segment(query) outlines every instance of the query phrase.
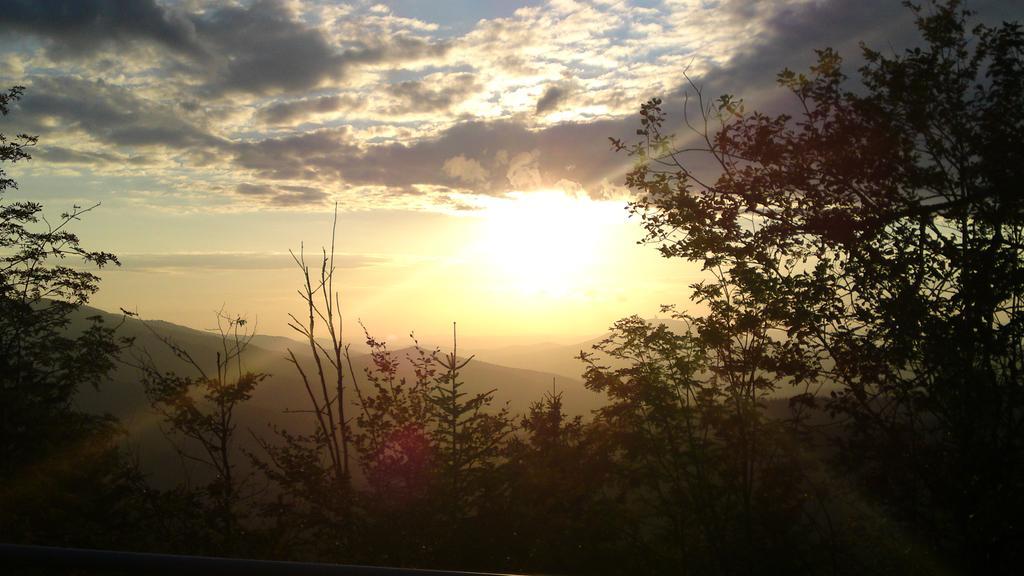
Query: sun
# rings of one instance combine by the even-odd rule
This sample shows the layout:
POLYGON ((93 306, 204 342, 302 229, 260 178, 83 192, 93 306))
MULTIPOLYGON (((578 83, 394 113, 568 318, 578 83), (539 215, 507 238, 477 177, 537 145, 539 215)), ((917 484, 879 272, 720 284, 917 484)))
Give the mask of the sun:
POLYGON ((611 239, 625 219, 624 202, 594 200, 584 195, 572 195, 559 190, 543 190, 531 192, 512 192, 500 198, 490 199, 480 213, 480 229, 472 251, 483 263, 488 275, 502 286, 525 296, 541 296, 563 298, 581 297, 591 285, 600 281, 597 273, 600 263, 616 245, 611 239))

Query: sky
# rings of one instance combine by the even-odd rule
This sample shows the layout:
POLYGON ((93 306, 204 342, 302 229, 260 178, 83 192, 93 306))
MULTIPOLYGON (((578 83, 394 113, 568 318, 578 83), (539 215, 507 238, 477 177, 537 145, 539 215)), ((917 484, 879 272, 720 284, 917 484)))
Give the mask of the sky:
MULTIPOLYGON (((910 13, 892 0, 738 0, 337 2, 315 1, 0 0, 0 86, 24 85, 25 96, 0 123, 0 132, 39 135, 32 161, 8 168, 21 186, 7 198, 39 200, 50 214, 100 203, 75 225, 85 247, 116 253, 124 265, 100 272, 103 284, 91 303, 200 328, 215 324, 213 313, 221 307, 259 322, 259 332, 286 335, 289 312, 299 313, 301 273, 289 252, 303 250, 311 264, 329 244, 336 210, 336 279, 347 320, 361 320, 379 337, 402 340, 410 331, 438 339, 457 320, 463 338, 479 346, 587 339, 625 315, 655 316, 663 303, 688 307, 690 286, 702 273, 688 262, 662 259, 651 246, 638 245, 643 228, 625 209, 633 194, 622 183, 632 160, 609 149, 608 137, 628 138, 636 131, 639 104, 654 96, 663 98, 671 122, 679 122, 690 76, 709 95, 733 93, 760 110, 785 110, 785 95, 773 82, 782 68, 806 69, 817 47, 836 47, 854 72, 861 42, 898 51, 916 42, 910 13)), ((1021 17, 1019 4, 1009 1, 967 2, 985 22, 1021 17)))

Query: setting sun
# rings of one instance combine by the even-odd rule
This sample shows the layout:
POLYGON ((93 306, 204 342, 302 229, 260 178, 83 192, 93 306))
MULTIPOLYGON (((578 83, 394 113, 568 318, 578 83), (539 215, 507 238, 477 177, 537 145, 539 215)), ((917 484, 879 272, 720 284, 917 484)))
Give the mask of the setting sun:
POLYGON ((585 196, 574 196, 559 190, 542 190, 533 192, 513 192, 502 198, 489 199, 479 216, 479 240, 469 251, 472 255, 485 261, 488 273, 497 281, 525 295, 561 298, 578 298, 590 286, 598 282, 599 262, 619 247, 617 230, 626 219, 625 201, 597 201, 585 196))

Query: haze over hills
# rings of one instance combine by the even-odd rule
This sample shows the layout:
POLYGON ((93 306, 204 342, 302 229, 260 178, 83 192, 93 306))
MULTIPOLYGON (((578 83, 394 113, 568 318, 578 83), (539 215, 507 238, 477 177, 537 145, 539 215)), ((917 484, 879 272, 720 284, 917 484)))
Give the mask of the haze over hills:
MULTIPOLYGON (((579 380, 582 376, 585 366, 578 358, 581 352, 592 352, 595 345, 607 338, 608 332, 599 336, 571 345, 548 343, 521 345, 481 350, 476 352, 476 357, 486 362, 500 365, 516 367, 531 367, 535 370, 556 374, 562 377, 579 380)), ((675 333, 683 333, 686 329, 685 323, 679 320, 654 318, 648 319, 649 323, 665 324, 675 333)))
MULTIPOLYGON (((167 338, 188 352, 203 369, 212 369, 223 343, 217 331, 202 331, 159 320, 145 320, 113 314, 84 305, 76 314, 70 330, 81 330, 89 317, 98 316, 109 326, 119 325, 117 335, 135 340, 122 354, 122 359, 106 384, 98 390, 81 389, 76 402, 81 408, 98 413, 108 413, 120 419, 137 447, 143 469, 157 478, 168 478, 170 485, 182 468, 179 459, 161 429, 159 418, 150 407, 142 387, 138 365, 144 357, 163 371, 173 371, 181 375, 196 375, 196 370, 174 354, 160 338, 167 338)), ((293 431, 309 424, 309 415, 294 413, 307 407, 306 394, 295 368, 286 358, 287 351, 292 349, 300 363, 311 366, 312 358, 307 344, 285 337, 256 335, 243 354, 244 370, 269 374, 238 412, 238 442, 246 449, 256 449, 253 435, 271 437, 269 426, 286 426, 293 431)), ((603 395, 587 390, 580 379, 568 376, 569 368, 553 371, 499 365, 477 355, 460 373, 466 392, 470 394, 494 390, 494 410, 507 406, 513 415, 524 413, 531 404, 553 389, 562 394, 565 408, 569 414, 585 416, 605 402, 603 395)), ((567 366, 573 362, 571 353, 562 359, 563 352, 574 347, 544 349, 543 345, 532 354, 538 366, 567 366)), ((353 365, 358 384, 366 386, 365 368, 371 363, 365 347, 353 345, 353 365)), ((394 349, 395 356, 401 359, 400 376, 412 378, 411 366, 406 360, 413 347, 394 349)), ((529 357, 523 357, 523 364, 528 365, 529 357)), ((514 355, 506 354, 507 359, 516 360, 514 355)), ((356 395, 350 394, 350 405, 356 395)))

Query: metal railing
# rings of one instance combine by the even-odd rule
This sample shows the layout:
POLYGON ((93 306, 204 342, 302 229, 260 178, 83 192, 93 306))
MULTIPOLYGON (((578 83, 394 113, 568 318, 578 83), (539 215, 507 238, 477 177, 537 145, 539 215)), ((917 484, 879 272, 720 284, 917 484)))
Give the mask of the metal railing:
POLYGON ((0 568, 7 574, 12 568, 45 569, 70 569, 87 571, 147 574, 174 574, 192 576, 217 575, 273 576, 498 576, 484 573, 333 564, 259 560, 103 550, 26 545, 0 544, 0 568))

